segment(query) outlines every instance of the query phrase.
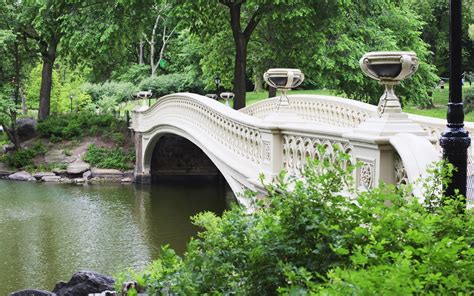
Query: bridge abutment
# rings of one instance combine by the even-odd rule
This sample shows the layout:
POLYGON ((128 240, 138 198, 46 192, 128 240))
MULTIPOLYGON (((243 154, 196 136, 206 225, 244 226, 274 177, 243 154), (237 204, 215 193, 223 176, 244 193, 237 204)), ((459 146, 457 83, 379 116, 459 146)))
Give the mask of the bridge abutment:
POLYGON ((145 172, 144 168, 144 164, 143 157, 144 159, 143 142, 143 133, 139 132, 134 132, 135 146, 136 165, 135 166, 134 179, 136 184, 151 184, 151 176, 149 172, 145 172))

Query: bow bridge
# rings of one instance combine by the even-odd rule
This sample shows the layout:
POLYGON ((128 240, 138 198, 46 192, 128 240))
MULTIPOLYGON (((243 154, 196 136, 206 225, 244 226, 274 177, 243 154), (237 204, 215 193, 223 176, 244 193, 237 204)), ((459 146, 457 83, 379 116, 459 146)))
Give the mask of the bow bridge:
MULTIPOLYGON (((360 102, 339 97, 315 95, 289 95, 290 107, 283 110, 279 109, 279 98, 271 98, 237 111, 214 100, 200 95, 188 93, 178 93, 163 97, 150 107, 141 106, 132 112, 131 130, 134 134, 136 146, 136 165, 135 178, 137 183, 149 183, 155 174, 167 170, 159 165, 176 158, 182 158, 185 173, 199 173, 200 169, 186 168, 191 162, 196 168, 202 165, 197 156, 186 156, 189 144, 206 157, 208 162, 221 173, 241 203, 245 204, 245 200, 238 197, 244 189, 263 190, 258 177, 262 173, 269 180, 283 169, 296 176, 308 158, 332 157, 334 144, 351 156, 352 160, 363 163, 354 171, 356 186, 371 188, 377 185, 379 181, 396 184, 412 182, 425 175, 427 165, 442 158, 437 140, 445 127, 445 121, 426 117, 406 114, 396 108, 387 110, 381 116, 377 111, 377 107, 360 102), (320 155, 318 145, 326 146, 326 155, 320 155), (178 156, 169 150, 181 149, 178 156), (168 141, 169 145, 160 147, 160 143, 168 141)), ((466 127, 470 132, 474 132, 474 125, 467 122, 466 127)), ((474 154, 471 147, 469 155, 474 154)))

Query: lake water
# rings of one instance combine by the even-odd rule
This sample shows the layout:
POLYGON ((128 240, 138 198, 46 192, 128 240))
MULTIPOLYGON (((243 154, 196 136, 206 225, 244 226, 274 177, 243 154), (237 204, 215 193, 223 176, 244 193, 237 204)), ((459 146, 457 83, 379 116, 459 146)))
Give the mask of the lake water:
POLYGON ((52 290, 56 282, 63 280, 68 281, 73 273, 80 270, 91 270, 111 275, 129 268, 139 269, 157 257, 161 246, 167 243, 179 253, 183 252, 190 237, 199 230, 190 223, 190 216, 207 209, 220 215, 226 207, 230 194, 221 183, 209 180, 181 183, 166 183, 150 186, 118 185, 102 185, 80 186, 71 185, 19 182, 0 180, 0 283, 2 295, 26 288, 52 290))

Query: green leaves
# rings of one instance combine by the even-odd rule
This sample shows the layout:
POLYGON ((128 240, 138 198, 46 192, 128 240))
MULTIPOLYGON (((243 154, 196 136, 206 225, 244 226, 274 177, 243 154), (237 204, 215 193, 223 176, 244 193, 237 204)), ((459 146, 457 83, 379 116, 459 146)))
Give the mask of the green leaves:
MULTIPOLYGON (((201 213, 193 218, 194 223, 203 228, 196 239, 192 240, 183 258, 170 260, 166 254, 144 272, 134 276, 138 279, 153 272, 155 278, 147 277, 146 285, 150 291, 162 293, 197 294, 273 295, 277 293, 285 295, 371 295, 383 293, 389 295, 424 294, 468 294, 474 287, 473 278, 474 251, 471 246, 474 242, 474 217, 471 212, 465 215, 459 214, 454 204, 438 204, 434 210, 413 199, 408 190, 385 185, 370 191, 354 193, 352 199, 342 194, 341 188, 351 188, 350 178, 352 166, 343 170, 343 165, 348 159, 347 155, 337 152, 337 157, 330 162, 324 156, 320 160, 310 161, 299 179, 281 173, 273 184, 264 184, 268 195, 264 200, 255 203, 251 214, 236 206, 219 217, 211 213, 201 213)), ((450 170, 437 169, 444 174, 450 170)), ((320 154, 325 155, 325 149, 321 148, 320 154)))

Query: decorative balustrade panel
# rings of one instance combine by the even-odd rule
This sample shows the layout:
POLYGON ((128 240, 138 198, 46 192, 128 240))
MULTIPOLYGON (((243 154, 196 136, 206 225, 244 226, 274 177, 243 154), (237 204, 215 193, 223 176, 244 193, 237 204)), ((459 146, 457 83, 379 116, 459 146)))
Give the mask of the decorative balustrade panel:
POLYGON ((162 116, 172 116, 186 122, 196 128, 196 133, 203 132, 233 153, 255 164, 260 164, 262 161, 262 140, 259 128, 238 121, 218 112, 200 101, 184 96, 177 96, 164 98, 158 101, 157 106, 153 106, 150 112, 144 112, 144 121, 151 121, 162 116))
MULTIPOLYGON (((282 138, 283 148, 282 154, 283 168, 291 175, 299 175, 307 162, 308 159, 329 160, 330 163, 334 163, 336 155, 334 146, 339 147, 339 150, 351 156, 352 160, 352 145, 344 139, 340 138, 340 139, 329 137, 326 135, 322 136, 314 135, 303 135, 292 133, 284 133, 282 138)), ((348 165, 348 163, 343 163, 344 167, 348 165)))
MULTIPOLYGON (((372 116, 376 116, 376 107, 356 101, 335 97, 314 95, 295 95, 289 96, 290 102, 290 106, 302 119, 314 121, 337 127, 347 127, 352 128, 357 126, 372 116)), ((243 112, 249 115, 262 119, 271 113, 277 110, 279 99, 278 97, 259 102, 241 110, 243 112)))

